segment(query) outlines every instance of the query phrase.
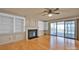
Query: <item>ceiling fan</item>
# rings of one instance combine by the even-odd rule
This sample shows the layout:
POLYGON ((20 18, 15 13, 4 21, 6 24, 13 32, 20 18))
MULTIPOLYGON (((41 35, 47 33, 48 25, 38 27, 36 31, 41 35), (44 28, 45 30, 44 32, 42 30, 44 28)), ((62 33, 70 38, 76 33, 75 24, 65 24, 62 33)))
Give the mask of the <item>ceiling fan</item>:
POLYGON ((50 17, 54 16, 52 15, 55 14, 60 14, 60 13, 56 11, 59 11, 59 8, 43 8, 45 9, 42 13, 43 15, 42 16, 48 15, 50 17))

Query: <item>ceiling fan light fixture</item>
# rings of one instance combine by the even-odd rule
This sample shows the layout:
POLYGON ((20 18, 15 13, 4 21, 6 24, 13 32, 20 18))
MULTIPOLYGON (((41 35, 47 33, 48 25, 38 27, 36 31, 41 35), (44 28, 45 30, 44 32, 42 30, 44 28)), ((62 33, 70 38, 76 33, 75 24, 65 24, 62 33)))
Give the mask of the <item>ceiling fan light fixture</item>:
POLYGON ((52 17, 54 15, 50 13, 49 15, 48 13, 48 17, 52 17))

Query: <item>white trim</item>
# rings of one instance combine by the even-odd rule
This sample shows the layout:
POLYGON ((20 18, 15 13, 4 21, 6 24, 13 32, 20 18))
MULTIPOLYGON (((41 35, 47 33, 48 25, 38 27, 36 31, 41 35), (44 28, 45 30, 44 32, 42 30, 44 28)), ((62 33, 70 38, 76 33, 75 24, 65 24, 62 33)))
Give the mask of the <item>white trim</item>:
POLYGON ((15 34, 15 16, 14 18, 13 29, 14 29, 13 31, 15 34))
POLYGON ((25 17, 21 16, 11 15, 13 14, 1 13, 0 11, 0 15, 3 15, 11 17, 15 17, 25 19, 25 17))
POLYGON ((15 16, 5 13, 1 13, 0 11, 0 15, 4 15, 2 16, 6 15, 5 16, 13 17, 15 16))
POLYGON ((25 31, 25 27, 26 29, 25 24, 26 26, 25 22, 25 18, 24 21, 24 33, 25 31))

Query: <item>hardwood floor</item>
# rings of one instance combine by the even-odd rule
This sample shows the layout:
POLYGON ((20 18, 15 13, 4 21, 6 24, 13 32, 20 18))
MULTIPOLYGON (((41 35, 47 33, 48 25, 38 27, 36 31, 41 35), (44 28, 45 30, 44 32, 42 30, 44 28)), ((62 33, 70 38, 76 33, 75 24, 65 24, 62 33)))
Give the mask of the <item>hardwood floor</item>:
POLYGON ((18 42, 8 44, 2 45, 0 45, 0 50, 67 50, 71 49, 69 50, 74 49, 79 49, 79 41, 71 39, 69 39, 60 37, 45 35, 47 36, 41 36, 41 37, 29 40, 22 40, 18 42))

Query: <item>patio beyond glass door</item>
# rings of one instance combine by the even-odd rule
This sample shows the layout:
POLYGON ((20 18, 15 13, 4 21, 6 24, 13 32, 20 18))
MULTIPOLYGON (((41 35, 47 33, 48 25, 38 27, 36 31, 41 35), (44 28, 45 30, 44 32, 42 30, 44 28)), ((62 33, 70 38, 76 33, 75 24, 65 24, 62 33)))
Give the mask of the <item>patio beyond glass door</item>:
POLYGON ((64 22, 57 22, 57 36, 64 37, 64 22))
POLYGON ((75 38, 75 21, 66 21, 65 24, 65 37, 68 38, 75 38))
POLYGON ((50 27, 51 25, 51 32, 50 30, 51 35, 55 35, 60 37, 71 38, 75 38, 75 21, 71 20, 73 21, 65 21, 52 23, 51 23, 50 27))
POLYGON ((51 23, 50 26, 51 26, 50 33, 52 35, 56 35, 56 23, 51 23))

